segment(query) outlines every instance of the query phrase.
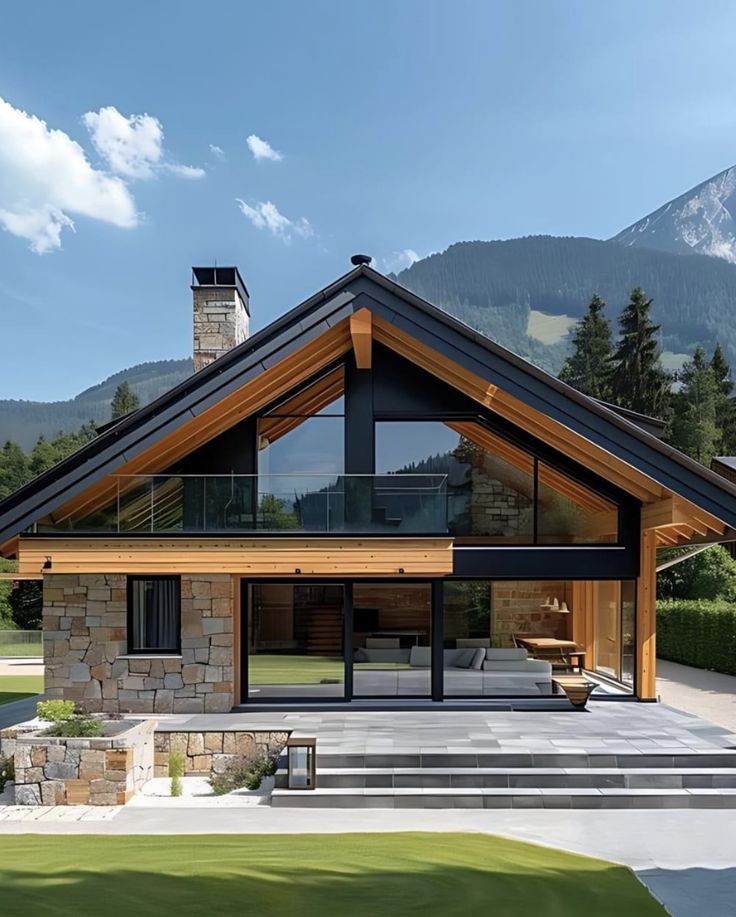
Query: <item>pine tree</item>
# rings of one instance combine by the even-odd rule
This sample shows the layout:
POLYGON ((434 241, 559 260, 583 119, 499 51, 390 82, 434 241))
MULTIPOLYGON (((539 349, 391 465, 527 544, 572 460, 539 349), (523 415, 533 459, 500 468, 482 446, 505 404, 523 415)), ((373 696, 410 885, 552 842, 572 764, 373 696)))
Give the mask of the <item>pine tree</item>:
POLYGON ((610 322, 603 314, 606 304, 598 295, 593 294, 586 313, 576 325, 573 335, 573 352, 566 361, 560 373, 560 379, 585 394, 603 400, 610 400, 611 394, 610 376, 611 370, 612 343, 610 322))
POLYGON ((139 407, 139 398, 132 390, 128 382, 124 381, 118 385, 111 404, 111 419, 115 420, 135 410, 139 407))
POLYGON ((733 397, 734 384, 731 375, 731 370, 719 344, 716 345, 711 362, 711 366, 717 388, 716 422, 719 429, 719 440, 717 444, 717 454, 724 455, 732 455, 736 453, 736 402, 733 397))
POLYGON ((647 298, 641 288, 637 287, 631 292, 630 301, 619 318, 620 337, 612 359, 613 368, 611 380, 613 401, 620 406, 642 413, 667 419, 670 409, 672 376, 661 366, 657 337, 660 327, 651 321, 650 314, 652 300, 647 298))
POLYGON ((707 359, 703 348, 698 346, 695 351, 692 360, 685 363, 677 378, 682 386, 673 399, 674 414, 672 429, 672 442, 679 449, 704 464, 709 465, 719 443, 720 431, 717 422, 717 410, 720 394, 719 387, 711 364, 707 359))
POLYGON ((16 442, 8 440, 0 451, 0 500, 4 499, 11 493, 25 483, 30 478, 30 471, 27 458, 20 446, 16 442))

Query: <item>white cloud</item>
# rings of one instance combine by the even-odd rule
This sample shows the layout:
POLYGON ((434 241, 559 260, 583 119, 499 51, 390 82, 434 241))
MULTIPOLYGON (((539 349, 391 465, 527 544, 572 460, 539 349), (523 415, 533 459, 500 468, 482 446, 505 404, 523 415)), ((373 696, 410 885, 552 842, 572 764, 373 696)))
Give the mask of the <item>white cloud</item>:
POLYGON ((49 128, 44 121, 13 106, 0 97, 0 225, 9 232, 28 241, 35 252, 44 253, 60 248, 62 228, 73 228, 72 215, 84 216, 127 228, 137 226, 138 217, 134 200, 123 180, 93 167, 88 160, 82 147, 62 131, 49 128))
POLYGON ((257 202, 254 207, 249 205, 241 199, 236 199, 240 210, 251 222, 257 229, 267 229, 273 235, 289 242, 294 234, 305 239, 315 234, 313 228, 305 217, 294 221, 281 214, 275 205, 269 201, 263 202, 257 202))
POLYGON ((217 145, 209 144, 209 150, 217 159, 221 160, 225 160, 225 153, 223 149, 217 145))
POLYGON ((163 168, 179 177, 196 180, 206 176, 206 172, 203 168, 173 163, 165 163, 163 168))
POLYGON ((163 127, 158 119, 147 114, 125 117, 113 106, 107 106, 96 112, 87 112, 83 117, 83 121, 90 134, 93 145, 112 172, 130 178, 151 178, 154 168, 161 160, 163 155, 163 127))
POLYGON ((107 106, 96 112, 87 112, 83 117, 83 121, 88 130, 95 149, 111 171, 128 179, 151 179, 158 168, 184 178, 191 179, 201 178, 206 174, 204 169, 168 161, 164 155, 164 134, 162 124, 157 118, 147 114, 124 116, 113 106, 107 106))
POLYGON ((266 141, 254 134, 250 134, 247 138, 246 142, 252 154, 257 161, 263 159, 274 161, 281 161, 283 158, 282 154, 276 150, 266 141))
POLYGON ((421 260, 421 256, 413 249, 407 248, 393 253, 387 257, 382 259, 384 270, 388 273, 392 272, 397 273, 409 267, 417 261, 421 260))

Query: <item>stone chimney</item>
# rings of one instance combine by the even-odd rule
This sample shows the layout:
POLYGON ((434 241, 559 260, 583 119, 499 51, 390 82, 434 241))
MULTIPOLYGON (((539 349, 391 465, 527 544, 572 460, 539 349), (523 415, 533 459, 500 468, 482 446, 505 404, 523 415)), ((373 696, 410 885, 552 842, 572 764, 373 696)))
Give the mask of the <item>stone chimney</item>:
POLYGON ((247 339, 249 332, 249 294, 236 267, 193 267, 192 272, 193 312, 193 354, 194 372, 198 371, 247 339))

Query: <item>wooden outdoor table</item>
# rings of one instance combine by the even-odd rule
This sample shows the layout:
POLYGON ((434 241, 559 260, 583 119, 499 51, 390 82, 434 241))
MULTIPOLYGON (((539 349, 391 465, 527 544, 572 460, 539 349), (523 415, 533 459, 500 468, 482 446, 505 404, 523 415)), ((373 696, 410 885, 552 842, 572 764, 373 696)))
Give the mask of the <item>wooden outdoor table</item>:
POLYGON ((527 650, 537 658, 558 657, 569 661, 569 665, 574 668, 582 669, 585 657, 585 650, 581 649, 574 641, 548 637, 527 637, 515 636, 516 643, 527 650))

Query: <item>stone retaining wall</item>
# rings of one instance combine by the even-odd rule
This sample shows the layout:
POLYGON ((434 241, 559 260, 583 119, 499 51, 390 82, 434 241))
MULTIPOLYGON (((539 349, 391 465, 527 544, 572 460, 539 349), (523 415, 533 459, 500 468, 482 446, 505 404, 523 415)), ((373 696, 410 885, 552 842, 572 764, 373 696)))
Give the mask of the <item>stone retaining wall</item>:
POLYGON ((45 679, 47 697, 73 700, 89 710, 119 713, 185 713, 227 712, 233 707, 233 579, 227 574, 182 575, 181 580, 181 655, 128 655, 127 610, 127 577, 120 574, 47 574, 44 578, 44 610, 43 614, 45 679))
POLYGON ((184 756, 184 775, 208 775, 221 772, 235 756, 248 756, 264 753, 279 751, 285 746, 289 732, 244 732, 233 731, 182 732, 155 732, 154 776, 168 776, 169 756, 171 752, 181 752, 184 756))
POLYGON ((46 736, 36 733, 18 735, 15 739, 14 765, 15 769, 15 803, 21 805, 124 805, 154 774, 154 721, 147 720, 130 726, 128 722, 114 723, 119 730, 115 735, 90 738, 70 738, 46 736))

